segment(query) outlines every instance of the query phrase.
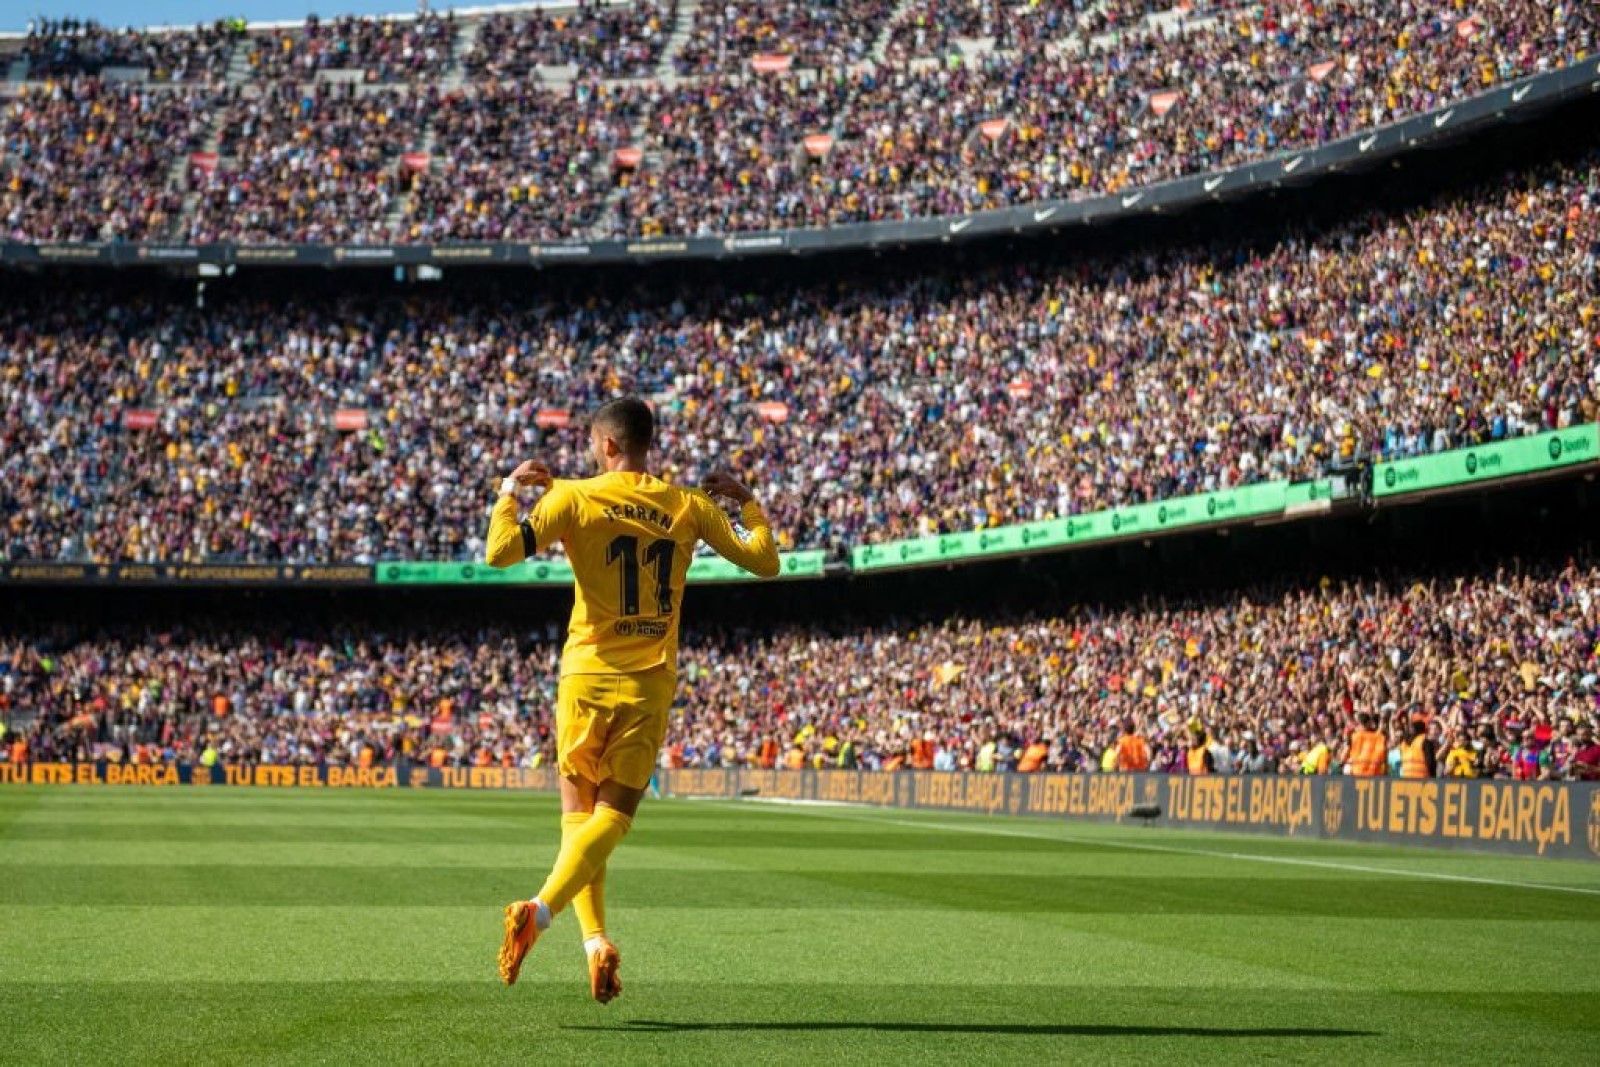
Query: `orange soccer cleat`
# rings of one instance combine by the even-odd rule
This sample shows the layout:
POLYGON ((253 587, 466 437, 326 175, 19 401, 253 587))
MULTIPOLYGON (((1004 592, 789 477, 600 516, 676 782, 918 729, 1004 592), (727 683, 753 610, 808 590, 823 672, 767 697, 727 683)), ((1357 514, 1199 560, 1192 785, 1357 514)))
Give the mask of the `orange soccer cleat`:
POLYGON ((524 958, 537 940, 540 932, 535 917, 535 905, 527 901, 518 901, 506 906, 504 914, 505 937, 498 956, 499 975, 504 984, 511 985, 517 981, 524 958))
POLYGON ((619 976, 620 954, 615 945, 608 940, 604 940, 593 952, 588 953, 588 964, 591 983, 591 993, 594 1000, 601 1004, 607 1004, 621 993, 622 987, 619 976))

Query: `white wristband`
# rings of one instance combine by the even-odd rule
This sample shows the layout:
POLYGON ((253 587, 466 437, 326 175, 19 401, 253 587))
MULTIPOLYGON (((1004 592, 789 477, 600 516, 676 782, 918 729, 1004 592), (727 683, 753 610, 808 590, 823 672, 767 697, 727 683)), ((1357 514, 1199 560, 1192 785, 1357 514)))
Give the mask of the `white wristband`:
POLYGON ((500 482, 499 495, 515 495, 518 488, 518 484, 514 478, 507 477, 500 482))

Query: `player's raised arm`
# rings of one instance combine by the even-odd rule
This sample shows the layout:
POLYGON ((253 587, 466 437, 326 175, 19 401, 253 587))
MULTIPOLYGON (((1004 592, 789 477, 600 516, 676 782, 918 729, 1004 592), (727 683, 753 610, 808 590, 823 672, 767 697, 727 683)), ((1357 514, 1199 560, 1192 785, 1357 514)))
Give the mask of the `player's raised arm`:
POLYGON ((752 533, 748 541, 742 540, 734 531, 727 517, 709 496, 696 496, 698 535, 725 559, 761 577, 770 578, 779 575, 780 561, 772 531, 762 508, 742 482, 727 472, 717 470, 703 480, 701 488, 707 494, 729 498, 741 506, 741 522, 752 533))
POLYGON ((498 497, 492 512, 489 532, 486 538, 486 563, 499 569, 515 564, 546 548, 564 535, 571 517, 570 499, 567 493, 557 491, 548 467, 536 461, 526 461, 501 483, 498 497), (546 489, 546 493, 523 520, 517 520, 518 502, 514 491, 520 486, 534 486, 546 489))

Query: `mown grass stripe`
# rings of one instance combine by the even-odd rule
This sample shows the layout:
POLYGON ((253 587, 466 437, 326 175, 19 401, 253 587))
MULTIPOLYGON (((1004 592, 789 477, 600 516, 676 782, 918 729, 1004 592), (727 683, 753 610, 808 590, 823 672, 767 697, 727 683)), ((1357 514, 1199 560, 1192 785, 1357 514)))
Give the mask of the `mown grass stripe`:
MULTIPOLYGON (((458 844, 501 844, 556 839, 560 829, 553 813, 518 827, 389 819, 326 821, 161 820, 109 822, 89 821, 19 821, 11 826, 11 840, 53 842, 95 842, 210 843, 221 839, 231 842, 384 843, 402 844, 442 840, 458 844)), ((884 852, 927 852, 1000 854, 1022 852, 1048 854, 1061 852, 1063 846, 1044 840, 999 841, 975 837, 954 838, 936 833, 903 836, 865 831, 833 832, 762 827, 724 832, 676 829, 672 824, 640 818, 638 833, 629 837, 629 850, 692 850, 713 852, 745 848, 774 849, 799 855, 813 849, 861 852, 864 860, 884 852)), ((1092 842, 1066 848, 1087 855, 1116 855, 1126 851, 1110 843, 1092 842)))
POLYGON ((10 1036, 7 1047, 25 1063, 46 1063, 141 1059, 173 1061, 274 1062, 312 1058, 347 1063, 391 1062, 399 1054, 447 1063, 554 1062, 688 1063, 913 1062, 923 1063, 1124 1061, 1422 1063, 1473 1058, 1474 1039, 1513 1023, 1519 1062, 1570 1062, 1571 1050, 1595 1031, 1550 1008, 1549 994, 1425 994, 1379 1002, 1359 993, 1195 990, 1175 984, 1102 986, 1091 998, 1072 987, 996 984, 897 986, 890 997, 877 984, 780 982, 732 988, 717 983, 665 982, 629 1003, 603 1009, 585 1001, 581 990, 539 988, 534 994, 442 982, 264 985, 244 983, 194 987, 212 1011, 198 1012, 161 986, 78 987, 51 984, 8 990, 8 1006, 33 1023, 10 1036), (76 1021, 60 1011, 67 1002, 79 1007, 76 1021))
MULTIPOLYGON (((493 844, 413 839, 402 845, 392 842, 228 840, 196 847, 194 843, 133 840, 95 842, 93 849, 75 841, 35 840, 0 842, 0 869, 71 864, 90 866, 366 867, 394 864, 397 848, 403 848, 405 865, 418 868, 473 866, 521 868, 541 872, 555 856, 559 843, 553 826, 542 833, 508 837, 493 844)), ((686 848, 663 847, 652 840, 652 827, 645 825, 612 860, 611 871, 686 870, 709 872, 732 870, 783 870, 807 872, 859 872, 863 865, 862 849, 768 847, 686 848)), ((1095 876, 1158 876, 1167 880, 1214 877, 1216 861, 1109 850, 1096 856, 1087 874, 1095 876)), ((883 849, 872 854, 872 869, 887 874, 969 874, 973 869, 972 852, 925 849, 883 849)), ((982 866, 985 874, 1050 876, 1061 872, 1061 858, 1047 850, 985 852, 982 866)), ((1271 871, 1269 877, 1279 881, 1326 878, 1326 872, 1286 867, 1271 871)), ((1378 875, 1349 874, 1350 881, 1381 880, 1378 875)))
MULTIPOLYGON (((1393 866, 1380 866, 1268 854, 1257 851, 1238 851, 1127 840, 1112 842, 1078 836, 1071 833, 1045 832, 1013 827, 905 819, 862 807, 847 813, 832 809, 810 812, 811 817, 833 819, 887 826, 904 826, 997 838, 1025 839, 1059 843, 1064 847, 1078 847, 1085 844, 1110 845, 1116 848, 1181 856, 1308 867, 1397 878, 1418 878, 1512 889, 1558 892, 1600 897, 1600 886, 1579 886, 1448 873, 1393 866)), ((789 814, 793 809, 773 808, 776 813, 789 814)))
MULTIPOLYGON (((1110 915, 1129 914, 1407 918, 1435 909, 1497 915, 1533 922, 1591 918, 1596 908, 1584 899, 1533 900, 1513 888, 1475 884, 1428 885, 1414 881, 1360 882, 1348 879, 1121 876, 1092 872, 1054 875, 810 870, 790 869, 704 871, 655 869, 619 870, 608 886, 608 901, 620 907, 663 900, 704 909, 755 908, 847 911, 858 906, 1110 915)), ((398 863, 385 865, 252 867, 219 865, 40 865, 9 870, 1 895, 8 906, 47 905, 295 905, 442 906, 481 901, 486 906, 530 895, 544 873, 531 865, 430 867, 398 863)))

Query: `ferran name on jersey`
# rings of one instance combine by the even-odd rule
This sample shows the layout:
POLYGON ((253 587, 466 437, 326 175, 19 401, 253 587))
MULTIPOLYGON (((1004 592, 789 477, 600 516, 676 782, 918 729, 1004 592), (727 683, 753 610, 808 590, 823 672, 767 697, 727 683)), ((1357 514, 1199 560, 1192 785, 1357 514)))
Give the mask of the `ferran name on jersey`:
POLYGON ((654 508, 641 505, 621 504, 604 506, 602 510, 607 519, 613 521, 621 521, 625 520, 655 524, 664 530, 670 530, 673 519, 671 514, 664 513, 654 508))

